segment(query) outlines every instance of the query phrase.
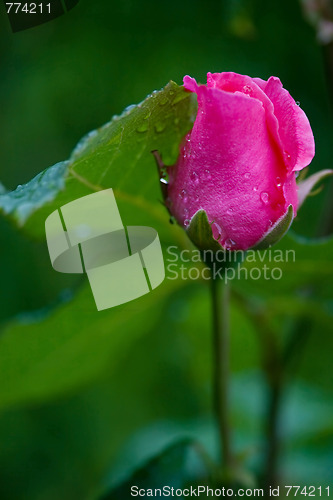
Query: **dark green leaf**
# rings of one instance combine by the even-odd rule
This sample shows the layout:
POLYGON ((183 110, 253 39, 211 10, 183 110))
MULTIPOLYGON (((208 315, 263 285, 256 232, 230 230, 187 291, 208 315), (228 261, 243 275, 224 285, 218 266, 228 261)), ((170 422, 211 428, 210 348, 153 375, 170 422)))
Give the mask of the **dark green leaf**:
MULTIPOLYGON (((209 471, 198 446, 187 439, 171 446, 158 456, 154 458, 138 470, 126 481, 102 497, 102 500, 126 500, 131 497, 131 489, 133 486, 137 490, 143 489, 146 490, 150 489, 156 494, 147 496, 155 496, 159 498, 163 497, 163 487, 167 487, 170 491, 170 496, 173 490, 182 489, 192 483, 194 487, 200 479, 200 484, 204 485, 209 479, 209 471), (154 492, 155 489, 162 491, 154 492)), ((177 498, 185 498, 182 495, 177 498)))
POLYGON ((164 89, 149 96, 140 104, 128 107, 121 116, 115 117, 108 123, 84 137, 76 147, 72 155, 68 161, 50 167, 26 184, 18 187, 15 191, 0 195, 0 208, 15 219, 19 225, 25 225, 25 230, 39 237, 44 235, 44 223, 47 216, 56 208, 72 200, 90 193, 107 188, 113 188, 124 222, 128 216, 128 211, 130 206, 129 224, 136 224, 140 217, 148 225, 167 217, 165 209, 156 202, 161 199, 155 163, 150 151, 157 150, 161 153, 166 164, 172 164, 177 158, 180 142, 193 123, 196 110, 196 101, 191 93, 185 91, 183 87, 170 82, 164 89), (133 211, 137 216, 133 221, 133 211))

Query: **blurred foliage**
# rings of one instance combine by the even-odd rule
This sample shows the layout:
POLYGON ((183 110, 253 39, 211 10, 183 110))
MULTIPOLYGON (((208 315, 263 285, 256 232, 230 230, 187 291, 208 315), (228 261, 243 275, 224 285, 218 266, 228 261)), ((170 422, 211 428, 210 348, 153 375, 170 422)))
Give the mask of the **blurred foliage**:
MULTIPOLYGON (((20 231, 12 220, 1 217, 1 308, 0 371, 2 411, 0 418, 0 498, 7 500, 70 500, 95 499, 104 491, 119 484, 177 440, 189 439, 201 443, 213 457, 217 455, 215 429, 211 419, 211 358, 208 285, 200 281, 169 281, 151 294, 113 310, 96 313, 88 285, 75 277, 55 273, 50 266, 43 234, 44 217, 54 208, 46 203, 44 211, 30 218, 20 231)), ((229 70, 265 78, 276 74, 309 116, 316 140, 316 154, 310 172, 331 167, 333 130, 329 90, 322 53, 311 27, 306 24, 298 2, 253 0, 160 2, 126 0, 122 2, 82 0, 70 13, 45 25, 13 35, 1 4, 0 9, 0 46, 1 68, 0 91, 1 183, 10 190, 26 182, 46 168, 69 157, 74 145, 88 131, 97 128, 131 104, 141 102, 150 91, 163 87, 170 79, 180 84, 185 73, 205 82, 205 72, 229 70)), ((283 238, 278 248, 296 250, 296 261, 281 264, 284 276, 280 281, 252 280, 234 281, 231 317, 232 411, 235 447, 249 469, 257 474, 264 460, 264 425, 268 394, 267 381, 259 366, 265 365, 264 336, 274 336, 281 352, 294 350, 285 380, 286 390, 282 403, 280 431, 282 445, 281 474, 286 482, 326 486, 331 477, 333 436, 332 407, 332 239, 306 244, 297 237, 283 238)), ((118 199, 121 213, 126 223, 151 223, 159 232, 165 244, 189 245, 181 229, 168 224, 168 214, 160 204, 159 183, 148 145, 144 146, 139 171, 131 173, 124 185, 123 193, 138 194, 149 209, 133 208, 126 197, 118 199)), ((328 187, 317 196, 307 200, 292 228, 296 233, 309 237, 321 234, 332 214, 329 210, 332 190, 328 187)), ((181 132, 167 129, 170 151, 164 144, 157 144, 168 161, 173 161, 181 132)), ((90 188, 71 179, 71 197, 90 193, 90 188)), ((137 151, 126 148, 124 169, 130 169, 137 151)), ((96 184, 100 173, 90 169, 88 164, 83 175, 96 184)), ((47 192, 63 180, 61 174, 47 180, 47 192)), ((108 175, 103 186, 117 188, 118 180, 108 175)), ((59 173, 62 163, 50 171, 59 173)))

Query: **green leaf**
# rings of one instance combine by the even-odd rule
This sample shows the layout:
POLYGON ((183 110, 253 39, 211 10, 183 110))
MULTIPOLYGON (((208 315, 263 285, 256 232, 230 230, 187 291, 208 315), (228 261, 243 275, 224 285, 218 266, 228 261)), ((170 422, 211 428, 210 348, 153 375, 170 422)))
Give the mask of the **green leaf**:
MULTIPOLYGON (((131 493, 131 487, 134 486, 138 489, 152 490, 161 489, 166 486, 170 489, 170 496, 172 490, 182 489, 190 485, 194 486, 200 480, 201 485, 207 484, 209 477, 209 473, 207 466, 198 446, 189 440, 184 440, 172 445, 161 453, 159 456, 155 457, 138 470, 126 481, 102 497, 102 500, 127 500, 131 493)), ((177 498, 186 498, 182 496, 177 498)))
POLYGON ((30 321, 18 322, 9 325, 3 332, 0 338, 0 408, 30 401, 35 402, 51 398, 89 382, 99 376, 107 369, 111 372, 121 360, 128 347, 138 338, 157 326, 162 319, 165 304, 170 294, 182 285, 181 281, 171 281, 135 301, 108 310, 97 312, 90 289, 87 285, 77 294, 73 300, 64 305, 51 315, 42 319, 30 317, 30 321))
POLYGON ((196 101, 192 94, 185 91, 183 87, 171 82, 164 89, 149 96, 140 104, 128 107, 122 115, 113 119, 97 130, 90 133, 79 142, 69 160, 50 167, 26 184, 18 187, 15 191, 0 195, 0 209, 15 219, 20 226, 25 225, 25 230, 37 237, 44 236, 44 221, 51 212, 63 204, 90 193, 113 187, 124 222, 128 216, 128 224, 135 224, 144 219, 146 225, 168 218, 163 207, 156 203, 161 197, 156 169, 151 150, 158 150, 167 164, 174 163, 178 155, 180 142, 193 124, 196 111, 196 101))
POLYGON ((233 282, 237 287, 240 282, 242 289, 253 294, 263 295, 265 298, 270 297, 273 301, 277 295, 294 294, 296 290, 308 290, 318 297, 331 297, 331 285, 333 277, 333 266, 331 257, 333 250, 333 238, 329 237, 313 240, 308 240, 290 232, 273 248, 257 251, 249 251, 243 266, 248 272, 240 273, 233 282), (276 268, 281 271, 272 276, 271 271, 276 268), (263 272, 263 266, 267 266, 266 279, 263 272), (252 275, 251 270, 255 268, 259 271, 252 275))
MULTIPOLYGON (((156 227, 162 241, 171 237, 167 211, 160 202, 161 197, 155 164, 151 151, 157 148, 169 164, 176 160, 182 138, 192 126, 196 110, 196 102, 192 95, 171 81, 164 89, 151 95, 142 103, 126 109, 120 117, 116 117, 99 129, 89 134, 78 144, 69 160, 50 167, 23 186, 19 186, 15 191, 0 195, 0 208, 28 233, 39 238, 44 236, 45 219, 51 212, 66 203, 84 195, 106 188, 113 188, 124 225, 143 225, 156 227)), ((87 284, 73 300, 55 311, 25 315, 20 321, 9 324, 0 338, 0 385, 3 389, 0 399, 0 407, 51 398, 89 381, 120 360, 121 354, 134 339, 155 327, 156 323, 161 316, 164 302, 179 284, 170 284, 140 299, 140 306, 135 302, 103 312, 96 311, 90 289, 87 284)), ((52 274, 44 273, 48 280, 46 288, 53 288, 52 274)), ((53 272, 54 281, 59 282, 59 274, 53 272)), ((68 286, 68 280, 63 276, 64 286, 68 286)), ((172 227, 172 234, 178 232, 172 227)))

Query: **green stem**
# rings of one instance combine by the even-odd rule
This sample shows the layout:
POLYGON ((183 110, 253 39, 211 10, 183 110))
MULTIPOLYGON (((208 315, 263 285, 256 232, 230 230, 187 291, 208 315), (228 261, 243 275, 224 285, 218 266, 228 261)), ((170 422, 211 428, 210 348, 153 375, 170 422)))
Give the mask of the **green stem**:
POLYGON ((231 436, 229 413, 229 287, 221 282, 217 279, 212 279, 211 281, 213 328, 214 368, 214 394, 215 410, 218 427, 222 464, 227 470, 231 469, 232 465, 231 436))
POLYGON ((265 474, 267 486, 275 488, 278 486, 278 461, 280 449, 279 440, 279 423, 282 389, 282 384, 280 380, 278 383, 272 385, 270 389, 270 398, 268 411, 267 428, 267 443, 266 474, 265 474))

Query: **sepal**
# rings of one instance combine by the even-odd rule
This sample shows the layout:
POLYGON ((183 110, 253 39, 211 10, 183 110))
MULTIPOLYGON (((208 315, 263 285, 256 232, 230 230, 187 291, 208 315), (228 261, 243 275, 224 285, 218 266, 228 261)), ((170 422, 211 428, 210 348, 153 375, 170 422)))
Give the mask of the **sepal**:
POLYGON ((305 200, 310 194, 312 190, 318 182, 331 175, 333 175, 333 170, 329 169, 325 169, 318 172, 305 179, 298 183, 298 189, 297 193, 298 197, 298 207, 299 209, 305 200))
POLYGON ((233 251, 223 248, 213 236, 212 226, 208 219, 206 211, 200 208, 193 216, 187 228, 187 234, 196 247, 200 250, 203 262, 209 267, 215 271, 219 269, 223 271, 226 269, 237 266, 245 258, 245 252, 239 252, 233 251))
POLYGON ((289 205, 288 209, 284 215, 276 222, 252 248, 254 250, 263 250, 268 248, 272 246, 278 242, 285 235, 289 229, 294 219, 294 215, 293 206, 289 205))

